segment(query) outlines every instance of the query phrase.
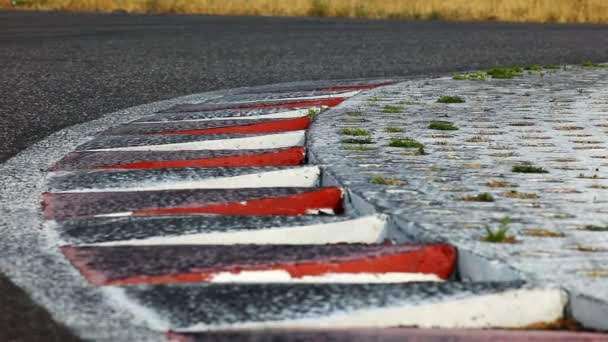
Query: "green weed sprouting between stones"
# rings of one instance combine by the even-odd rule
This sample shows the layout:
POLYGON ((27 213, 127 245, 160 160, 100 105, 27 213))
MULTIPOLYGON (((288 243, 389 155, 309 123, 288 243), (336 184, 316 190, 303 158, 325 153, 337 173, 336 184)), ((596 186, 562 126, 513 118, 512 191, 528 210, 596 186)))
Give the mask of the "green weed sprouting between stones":
POLYGON ((597 64, 591 61, 592 60, 587 60, 585 61, 584 61, 580 64, 585 68, 602 67, 608 67, 608 65, 604 64, 597 64))
POLYGON ((501 79, 509 79, 523 75, 523 69, 520 67, 496 67, 487 71, 487 72, 492 78, 501 79))
POLYGON ((417 148, 418 150, 418 155, 425 155, 424 144, 423 144, 419 142, 414 139, 407 137, 403 138, 391 138, 389 145, 390 147, 411 148, 417 148))
POLYGON ((462 97, 458 96, 442 96, 436 101, 439 103, 464 103, 465 101, 462 97))
POLYGON ((346 128, 341 131, 342 136, 343 135, 358 136, 366 136, 370 135, 369 131, 365 129, 359 128, 346 128))
POLYGON ((401 128, 392 126, 389 126, 385 128, 385 131, 389 133, 399 133, 405 131, 401 128))
POLYGON ((584 227, 584 231, 585 230, 597 232, 608 232, 608 225, 604 226, 592 225, 588 225, 584 227))
POLYGON ((513 243, 516 239, 512 236, 507 235, 509 228, 510 219, 508 216, 501 219, 501 221, 498 230, 496 231, 491 230, 488 226, 485 227, 486 232, 486 236, 481 239, 484 241, 494 243, 513 243))
POLYGON ((400 113, 402 110, 402 108, 398 106, 389 105, 385 105, 387 106, 384 106, 383 111, 385 113, 392 113, 390 114, 400 113))
POLYGON ((549 70, 556 70, 561 69, 561 66, 560 65, 550 64, 548 65, 544 65, 543 68, 549 70))
POLYGON ((451 122, 437 121, 433 121, 429 124, 428 129, 447 131, 459 130, 459 128, 452 123, 451 122))
POLYGON ((313 119, 320 114, 321 110, 315 109, 310 109, 308 112, 308 116, 313 119))
POLYGON ((404 105, 417 105, 420 103, 413 101, 408 100, 405 100, 401 101, 397 104, 404 105))
POLYGON ((382 98, 381 98, 377 96, 373 96, 369 98, 368 97, 368 102, 375 102, 382 101, 382 98))
POLYGON ((539 65, 526 65, 528 66, 524 66, 524 70, 531 71, 542 71, 544 69, 543 66, 539 65))
POLYGON ((464 197, 464 201, 485 202, 494 202, 495 199, 494 199, 493 195, 487 192, 486 192, 473 196, 468 196, 464 197))
POLYGON ((355 117, 360 117, 364 115, 362 112, 348 112, 346 113, 348 116, 355 117))
POLYGON ((347 146, 343 147, 344 150, 353 151, 369 151, 374 150, 377 148, 361 145, 357 146, 347 146))
POLYGON ((512 168, 512 172, 519 173, 550 173, 546 170, 545 170, 541 167, 537 167, 529 165, 514 165, 512 168))
POLYGON ((489 76, 487 72, 474 72, 476 73, 460 74, 456 74, 451 77, 455 80, 462 80, 481 81, 486 80, 489 76))
POLYGON ((419 148, 424 147, 424 144, 423 144, 419 142, 414 139, 407 137, 403 138, 391 138, 389 145, 389 146, 393 147, 412 148, 419 148))
POLYGON ((405 184, 405 182, 401 180, 389 178, 386 178, 379 176, 375 177, 371 180, 372 183, 382 185, 401 185, 405 184))
POLYGON ((341 143, 348 144, 361 144, 359 145, 368 144, 373 144, 373 142, 371 138, 367 137, 368 138, 348 138, 340 140, 341 143))

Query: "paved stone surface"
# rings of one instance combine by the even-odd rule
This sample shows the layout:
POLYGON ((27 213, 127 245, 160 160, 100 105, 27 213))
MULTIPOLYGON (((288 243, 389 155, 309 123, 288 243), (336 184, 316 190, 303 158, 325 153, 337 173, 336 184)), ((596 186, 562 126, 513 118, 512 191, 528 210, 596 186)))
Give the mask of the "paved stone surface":
MULTIPOLYGON (((593 328, 608 329, 607 322, 596 317, 605 316, 608 299, 608 285, 604 260, 608 247, 606 228, 608 223, 607 150, 606 139, 608 124, 608 68, 574 68, 570 71, 546 70, 507 80, 459 81, 448 78, 406 82, 367 93, 320 117, 311 134, 313 160, 327 166, 327 171, 352 193, 393 218, 399 228, 394 238, 425 242, 447 241, 456 244, 461 252, 469 251, 489 260, 499 260, 516 271, 511 277, 564 285, 573 295, 573 303, 586 296, 588 314, 584 323, 593 328), (514 237, 515 243, 490 243, 482 240, 487 234, 486 227, 496 232, 505 216, 510 219, 507 235, 514 237), (341 133, 348 128, 369 129, 370 144, 361 145, 341 143, 347 136, 341 133), (411 148, 391 147, 391 139, 412 138, 424 145, 423 151, 417 144, 411 148), (466 102, 457 104, 438 103, 439 98, 446 95, 462 97, 466 102), (433 130, 432 122, 453 124, 452 130, 433 130), (542 167, 534 173, 519 173, 514 167, 542 167)), ((478 272, 480 266, 461 264, 461 275, 478 272)))

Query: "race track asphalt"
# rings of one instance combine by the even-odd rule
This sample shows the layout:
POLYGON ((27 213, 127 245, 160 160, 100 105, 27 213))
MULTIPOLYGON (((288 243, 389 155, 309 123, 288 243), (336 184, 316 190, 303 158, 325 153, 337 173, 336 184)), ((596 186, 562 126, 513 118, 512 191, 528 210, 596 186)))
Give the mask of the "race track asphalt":
MULTIPOLYGON (((69 125, 91 120, 114 110, 187 94, 225 88, 304 80, 430 75, 502 65, 578 63, 583 60, 608 61, 608 25, 552 25, 351 20, 347 19, 182 16, 166 15, 88 14, 0 11, 0 163, 49 134, 69 125)), ((75 341, 68 329, 52 322, 49 315, 35 305, 7 279, 0 275, 0 341, 75 341)))

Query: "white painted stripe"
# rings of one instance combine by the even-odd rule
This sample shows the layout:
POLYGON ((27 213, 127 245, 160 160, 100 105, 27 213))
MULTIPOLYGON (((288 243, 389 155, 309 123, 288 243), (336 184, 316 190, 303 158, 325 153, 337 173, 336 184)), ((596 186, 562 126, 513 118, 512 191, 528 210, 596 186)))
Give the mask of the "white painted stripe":
POLYGON ((489 294, 457 299, 448 299, 439 302, 406 304, 385 308, 350 311, 337 314, 306 319, 294 320, 209 325, 201 323, 182 329, 173 329, 177 332, 195 332, 217 330, 295 329, 352 328, 383 328, 401 326, 408 326, 424 328, 521 328, 535 323, 546 322, 553 322, 562 318, 567 299, 567 295, 560 289, 518 289, 493 294, 489 294))
POLYGON ((305 130, 242 138, 222 139, 180 143, 140 146, 93 149, 87 151, 173 151, 196 150, 242 150, 265 149, 273 149, 299 146, 303 146, 305 142, 305 130))
POLYGON ((397 272, 377 273, 328 273, 315 276, 292 277, 287 271, 281 270, 272 270, 268 271, 243 271, 238 273, 222 272, 213 275, 210 282, 215 283, 398 283, 420 281, 425 281, 439 282, 444 281, 434 274, 397 272))
POLYGON ((262 102, 275 101, 286 101, 297 100, 301 101, 316 100, 330 99, 337 98, 348 98, 357 94, 362 91, 360 90, 345 92, 341 93, 326 95, 313 96, 303 97, 292 97, 272 99, 266 99, 243 101, 234 101, 228 102, 210 103, 213 104, 221 105, 240 104, 253 104, 262 102))
POLYGON ((227 189, 250 188, 273 187, 318 187, 320 182, 320 169, 316 166, 308 166, 264 172, 248 174, 230 177, 223 177, 198 180, 186 179, 178 181, 176 180, 164 181, 147 181, 143 179, 139 181, 123 182, 115 182, 107 184, 99 184, 103 187, 82 189, 73 189, 55 192, 56 193, 84 193, 117 192, 154 191, 170 190, 193 189, 227 189), (134 184, 138 184, 138 186, 129 186, 134 184))
POLYGON ((307 244, 352 243, 378 243, 384 241, 386 234, 386 217, 379 215, 374 215, 345 221, 332 223, 293 227, 264 228, 249 230, 192 234, 187 234, 176 236, 168 236, 98 243, 85 245, 95 246, 152 245, 180 245, 184 244, 195 245, 201 245, 256 244, 290 244, 294 245, 307 244))
POLYGON ((319 110, 322 108, 320 107, 312 107, 312 108, 281 112, 274 113, 249 116, 242 116, 220 117, 205 118, 197 119, 180 120, 160 121, 149 121, 133 122, 130 124, 145 124, 154 123, 158 124, 165 123, 177 123, 200 122, 210 121, 227 120, 250 120, 273 119, 283 119, 298 118, 303 117, 308 115, 310 109, 319 110))

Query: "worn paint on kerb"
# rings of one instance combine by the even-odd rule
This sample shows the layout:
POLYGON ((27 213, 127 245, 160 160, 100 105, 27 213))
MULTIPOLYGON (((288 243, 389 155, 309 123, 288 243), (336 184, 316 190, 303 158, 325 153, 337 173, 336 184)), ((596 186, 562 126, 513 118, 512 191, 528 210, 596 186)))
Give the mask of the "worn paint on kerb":
POLYGON ((80 152, 73 152, 67 155, 53 166, 52 171, 100 170, 107 169, 154 169, 202 167, 206 168, 217 167, 250 167, 273 166, 293 166, 303 164, 306 150, 303 146, 280 149, 241 151, 237 150, 195 151, 128 151, 118 152, 112 151, 92 152, 88 151, 80 152))
POLYGON ((231 189, 254 188, 283 187, 318 187, 321 172, 318 166, 305 166, 297 168, 291 168, 261 172, 249 172, 245 169, 236 175, 227 175, 222 177, 221 172, 216 176, 212 174, 206 177, 205 173, 187 172, 180 173, 179 170, 157 174, 153 172, 137 171, 119 171, 109 175, 104 171, 97 171, 85 175, 81 180, 69 184, 68 180, 80 177, 78 173, 63 174, 55 179, 51 178, 52 193, 80 193, 113 192, 157 191, 170 190, 193 189, 231 189), (129 172, 138 172, 139 174, 129 177, 129 172), (53 187, 54 180, 59 184, 53 187))
POLYGON ((321 245, 269 245, 236 244, 232 245, 180 245, 89 247, 63 246, 62 251, 80 272, 94 285, 115 285, 156 284, 186 282, 346 282, 352 283, 417 281, 446 279, 451 275, 455 262, 456 252, 452 247, 445 245, 420 246, 412 245, 347 244, 321 245))
POLYGON ((211 245, 234 244, 291 244, 295 245, 308 244, 353 243, 381 243, 387 238, 387 226, 386 217, 374 215, 350 220, 301 226, 283 227, 273 227, 256 230, 238 230, 226 232, 220 232, 174 235, 117 241, 112 241, 89 244, 97 246, 162 245, 181 245, 188 244, 211 245))
POLYGON ((174 151, 197 150, 244 150, 273 149, 299 146, 303 146, 305 142, 305 131, 294 131, 296 132, 280 133, 251 137, 227 139, 209 140, 181 143, 140 146, 92 149, 87 151, 174 151))

